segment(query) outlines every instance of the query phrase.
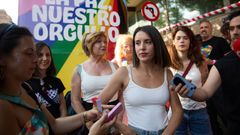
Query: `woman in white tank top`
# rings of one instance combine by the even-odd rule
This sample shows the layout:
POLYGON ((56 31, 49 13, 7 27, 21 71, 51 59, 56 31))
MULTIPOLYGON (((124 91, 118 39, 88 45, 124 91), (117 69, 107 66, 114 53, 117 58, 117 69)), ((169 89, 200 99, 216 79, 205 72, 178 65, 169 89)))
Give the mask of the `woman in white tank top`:
MULTIPOLYGON (((185 78, 189 80, 198 88, 202 86, 206 79, 208 75, 208 70, 207 65, 204 60, 202 53, 201 55, 200 45, 194 37, 192 30, 187 27, 183 26, 176 29, 173 34, 173 45, 169 48, 170 54, 172 61, 172 65, 171 70, 174 76, 177 72, 182 75, 187 68, 191 60, 194 64, 191 67, 185 78)), ((206 102, 201 102, 195 101, 187 97, 179 97, 184 111, 184 117, 180 125, 176 131, 175 135, 185 135, 189 133, 192 135, 212 135, 211 128, 209 118, 206 108, 206 102)), ((171 111, 168 112, 171 113, 171 111)))
MULTIPOLYGON (((171 72, 167 69, 171 63, 170 58, 163 40, 159 32, 155 27, 151 26, 144 26, 136 29, 133 36, 133 66, 124 67, 120 67, 113 76, 111 80, 106 87, 105 87, 100 95, 103 103, 107 103, 114 95, 116 93, 121 90, 123 97, 126 110, 128 117, 128 124, 138 135, 151 134, 157 135, 164 134, 173 134, 175 130, 178 126, 181 121, 182 115, 183 114, 180 102, 176 93, 173 89, 169 90, 169 82, 172 78, 171 72), (164 104, 169 100, 171 105, 173 109, 173 113, 172 117, 168 121, 167 112, 164 104)), ((127 134, 121 125, 121 121, 117 121, 115 125, 116 125, 123 134, 127 134)))
MULTIPOLYGON (((85 53, 89 58, 82 64, 77 66, 74 71, 71 84, 72 90, 71 99, 73 108, 77 114, 78 113, 79 113, 92 109, 92 98, 98 97, 98 96, 100 92, 105 86, 112 76, 118 67, 117 65, 111 62, 106 59, 107 47, 107 38, 104 33, 105 32, 96 32, 92 33, 87 33, 83 36, 82 43, 82 47, 85 53), (82 97, 82 101, 80 100, 82 97)), ((117 94, 111 100, 113 104, 117 104, 118 103, 117 94)), ((89 129, 93 123, 90 120, 86 125, 89 129)))

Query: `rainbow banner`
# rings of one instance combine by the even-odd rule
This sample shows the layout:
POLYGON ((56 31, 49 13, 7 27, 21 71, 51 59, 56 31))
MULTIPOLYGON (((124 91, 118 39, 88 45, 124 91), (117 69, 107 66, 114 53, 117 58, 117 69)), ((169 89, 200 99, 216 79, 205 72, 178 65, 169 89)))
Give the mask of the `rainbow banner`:
POLYGON ((81 41, 83 34, 87 32, 104 31, 108 37, 109 41, 108 48, 108 59, 113 59, 114 53, 115 43, 119 34, 126 33, 127 31, 127 16, 126 1, 122 0, 19 0, 19 16, 18 25, 27 27, 33 33, 35 41, 43 41, 47 43, 50 47, 52 51, 55 64, 58 72, 57 76, 62 80, 67 90, 71 90, 70 84, 73 70, 77 64, 81 63, 87 59, 82 49, 81 45, 81 41))

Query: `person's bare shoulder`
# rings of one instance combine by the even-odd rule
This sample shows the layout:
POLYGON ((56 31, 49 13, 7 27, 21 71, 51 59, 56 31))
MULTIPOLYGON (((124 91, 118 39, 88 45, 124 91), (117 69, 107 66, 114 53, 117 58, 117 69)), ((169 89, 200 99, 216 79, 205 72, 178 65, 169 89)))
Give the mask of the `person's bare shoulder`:
POLYGON ((0 110, 1 122, 3 117, 3 119, 7 118, 12 117, 14 116, 14 112, 13 114, 14 110, 14 109, 12 105, 10 105, 12 104, 5 100, 0 100, 0 110), (10 117, 5 117, 8 116, 10 117))
POLYGON ((1 107, 0 111, 3 112, 11 110, 9 109, 12 108, 10 103, 8 101, 4 100, 0 100, 0 109, 1 107))
POLYGON ((118 72, 124 75, 128 74, 128 70, 126 66, 123 66, 118 68, 118 72))
POLYGON ((15 111, 13 107, 9 102, 4 100, 0 100, 0 119, 1 117, 0 124, 0 134, 4 133, 5 134, 12 133, 16 131, 17 130, 16 126, 13 126, 17 124, 17 120, 16 116, 14 112, 15 111))
POLYGON ((167 79, 169 83, 172 79, 173 77, 173 75, 170 69, 167 69, 167 79))
POLYGON ((115 71, 114 78, 118 79, 116 80, 121 80, 121 83, 123 81, 124 82, 128 81, 127 77, 128 79, 128 71, 127 67, 123 66, 124 67, 119 67, 116 72, 115 71))

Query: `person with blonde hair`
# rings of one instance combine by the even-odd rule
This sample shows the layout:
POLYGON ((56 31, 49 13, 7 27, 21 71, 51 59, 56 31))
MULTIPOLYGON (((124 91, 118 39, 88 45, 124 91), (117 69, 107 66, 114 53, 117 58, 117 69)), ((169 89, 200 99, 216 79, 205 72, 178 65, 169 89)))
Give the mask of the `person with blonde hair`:
POLYGON ((116 63, 119 67, 124 66, 131 64, 132 64, 132 51, 133 39, 131 35, 129 34, 121 34, 123 35, 119 35, 119 36, 116 43, 115 50, 114 49, 115 56, 112 61, 112 62, 116 63))
MULTIPOLYGON (((85 53, 89 58, 81 64, 78 64, 74 70, 74 71, 72 78, 71 87, 72 87, 71 102, 72 106, 76 113, 81 113, 85 111, 86 110, 88 110, 92 109, 93 105, 92 99, 97 98, 101 91, 105 86, 108 82, 118 67, 117 65, 113 63, 106 59, 107 47, 108 49, 107 42, 107 38, 104 32, 94 32, 90 33, 87 33, 83 36, 82 41, 82 46, 83 50, 85 53)), ((118 100, 117 93, 112 99, 110 104, 115 105, 119 102, 118 100)), ((86 125, 89 130, 90 128, 93 123, 92 121, 89 121, 86 125)))

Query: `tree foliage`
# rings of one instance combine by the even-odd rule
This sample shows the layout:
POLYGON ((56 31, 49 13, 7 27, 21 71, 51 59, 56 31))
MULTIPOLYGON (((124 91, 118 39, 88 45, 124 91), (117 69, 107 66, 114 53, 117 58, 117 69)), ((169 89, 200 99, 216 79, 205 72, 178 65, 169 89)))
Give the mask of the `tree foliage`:
POLYGON ((174 24, 183 21, 183 13, 179 11, 186 9, 190 11, 197 10, 202 14, 224 7, 224 1, 229 1, 230 4, 238 2, 238 0, 159 0, 158 4, 159 4, 160 11, 162 11, 159 20, 154 23, 156 26, 160 27, 164 27, 170 24, 174 24), (167 15, 165 11, 168 11, 168 15, 169 21, 168 23, 167 15))
POLYGON ((224 6, 223 4, 223 0, 178 0, 182 7, 184 7, 190 10, 195 10, 197 9, 201 14, 211 11, 215 10, 224 6))
POLYGON ((179 4, 178 1, 174 0, 160 0, 159 3, 159 7, 161 12, 162 11, 159 20, 155 22, 155 26, 156 25, 160 27, 164 27, 170 24, 176 23, 180 20, 182 19, 182 12, 181 14, 179 7, 178 9, 179 4), (169 18, 169 23, 168 20, 168 16, 169 18), (168 11, 168 15, 167 13, 168 11))

